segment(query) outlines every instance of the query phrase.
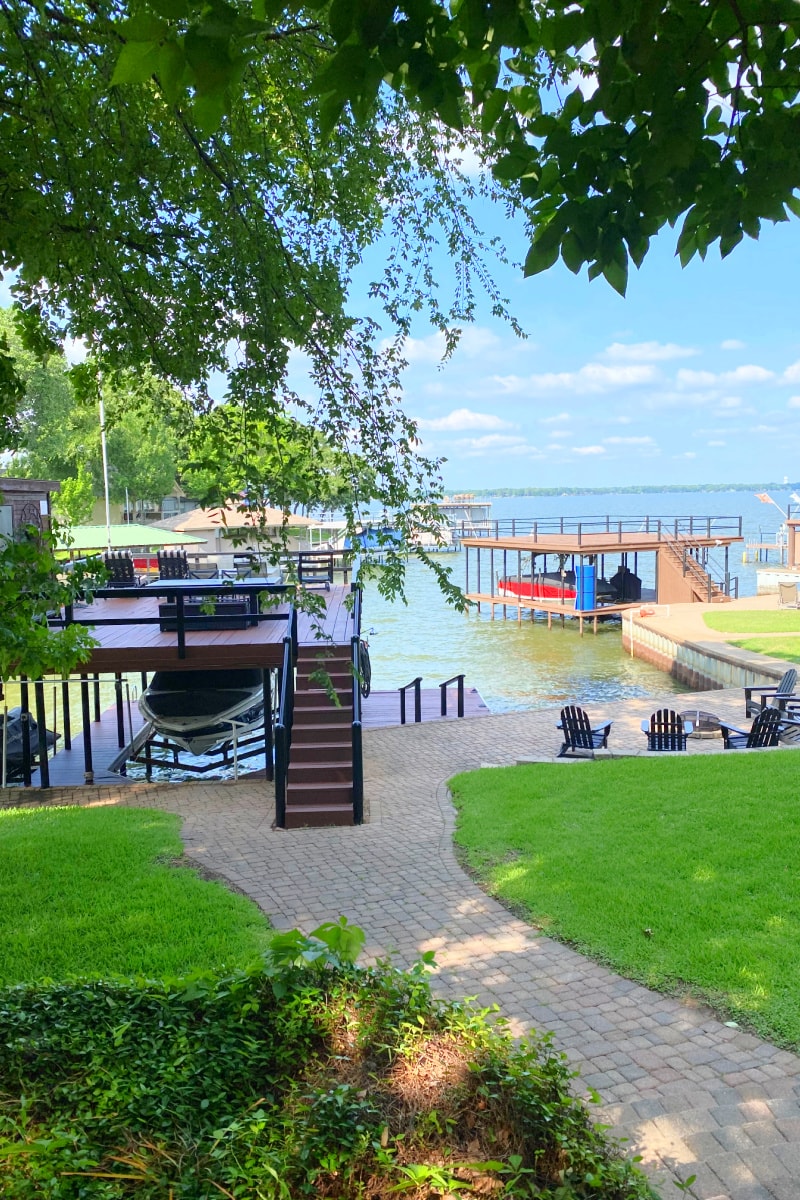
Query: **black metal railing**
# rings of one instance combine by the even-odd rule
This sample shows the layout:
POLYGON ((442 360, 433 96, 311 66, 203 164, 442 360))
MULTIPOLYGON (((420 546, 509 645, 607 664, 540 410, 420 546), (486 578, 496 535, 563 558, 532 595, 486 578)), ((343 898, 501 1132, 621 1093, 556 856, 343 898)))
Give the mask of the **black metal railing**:
POLYGON ((658 517, 646 515, 619 517, 605 516, 569 517, 534 519, 509 518, 501 520, 490 520, 477 527, 472 527, 469 522, 453 522, 448 528, 461 539, 496 539, 504 537, 530 537, 537 539, 541 536, 565 535, 576 536, 578 546, 598 535, 615 535, 618 542, 637 533, 652 535, 659 541, 672 537, 705 538, 742 538, 742 516, 668 516, 658 517))
POLYGON ((245 581, 189 581, 156 582, 145 586, 100 588, 92 592, 92 600, 167 597, 170 603, 161 606, 158 616, 146 617, 134 612, 122 617, 106 617, 91 614, 91 604, 77 616, 73 605, 65 606, 63 613, 49 619, 50 627, 64 627, 75 624, 96 628, 114 626, 139 626, 158 625, 162 632, 175 632, 179 659, 186 657, 186 633, 199 629, 229 628, 232 617, 252 627, 264 622, 287 620, 286 612, 261 612, 259 597, 265 593, 282 596, 290 592, 286 585, 257 583, 245 581), (238 594, 245 598, 233 613, 229 601, 238 594))
POLYGON ((398 689, 400 697, 400 724, 406 724, 406 692, 409 688, 413 688, 414 694, 414 722, 419 724, 422 720, 421 703, 421 687, 422 677, 417 677, 409 683, 398 689))
POLYGON ((353 633, 351 639, 352 699, 352 766, 353 788, 353 816, 354 824, 363 824, 363 805, 364 795, 363 772, 363 747, 362 734, 363 730, 361 697, 360 652, 362 604, 362 590, 354 583, 351 588, 354 594, 353 613, 353 633))
POLYGON ((291 746, 291 734, 293 722, 295 687, 294 672, 297 655, 297 610, 291 609, 289 631, 283 640, 283 656, 282 665, 279 671, 279 682, 278 689, 279 699, 274 731, 275 778, 275 823, 278 828, 285 828, 286 814, 286 795, 291 746))
POLYGON ((460 674, 440 684, 440 713, 443 717, 447 715, 447 688, 454 683, 457 684, 457 715, 460 719, 464 717, 464 674, 460 674))

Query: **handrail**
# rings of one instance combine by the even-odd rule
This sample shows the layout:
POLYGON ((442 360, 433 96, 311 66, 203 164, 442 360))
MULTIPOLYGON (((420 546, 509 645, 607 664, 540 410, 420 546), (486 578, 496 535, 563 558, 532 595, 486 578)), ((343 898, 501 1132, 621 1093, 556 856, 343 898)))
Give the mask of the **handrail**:
MULTIPOLYGON (((290 590, 286 585, 257 583, 245 581, 182 581, 158 581, 147 586, 121 587, 102 587, 91 592, 92 599, 125 599, 141 597, 168 597, 175 600, 175 613, 167 616, 162 613, 152 617, 145 617, 131 613, 124 617, 97 617, 87 612, 77 617, 73 605, 65 605, 63 615, 49 618, 49 627, 64 628, 74 624, 91 627, 135 626, 163 625, 165 620, 174 621, 178 653, 178 658, 186 658, 186 631, 192 632, 194 616, 186 617, 185 602, 187 597, 199 596, 212 599, 241 594, 249 599, 248 612, 240 614, 253 626, 266 621, 282 621, 288 615, 284 612, 259 612, 258 597, 263 592, 284 595, 290 590)), ((232 615, 218 609, 202 616, 203 620, 213 623, 218 620, 221 627, 232 615)))
POLYGON ((441 716, 447 716, 447 689, 450 684, 457 683, 458 687, 457 696, 457 715, 460 719, 464 717, 464 683, 465 675, 462 673, 440 684, 440 712, 441 716))
POLYGON ((421 710, 421 687, 422 677, 416 677, 415 679, 398 689, 400 694, 400 721, 401 725, 406 723, 406 697, 405 693, 408 688, 414 688, 414 723, 421 723, 422 719, 421 710))
POLYGON ((352 765, 353 787, 353 816, 354 824, 363 824, 363 801, 364 797, 363 772, 362 717, 360 667, 359 657, 360 649, 362 605, 362 589, 354 582, 350 587, 354 594, 353 615, 353 634, 351 638, 352 700, 352 765))
POLYGON ((296 637, 296 610, 292 607, 289 624, 290 632, 282 639, 284 648, 280 679, 279 704, 274 733, 275 761, 275 822, 277 828, 285 828, 286 812, 286 790, 290 753, 294 706, 294 666, 297 646, 296 637))
POLYGON ((576 535, 579 546, 592 539, 595 534, 614 534, 617 544, 622 541, 623 534, 643 533, 655 536, 657 542, 680 536, 709 539, 720 536, 738 539, 742 537, 743 520, 741 516, 714 515, 710 516, 689 515, 671 516, 632 515, 623 517, 603 516, 584 516, 526 519, 516 518, 494 519, 473 527, 467 522, 451 522, 448 529, 461 539, 479 540, 509 536, 526 536, 538 540, 540 535, 576 535))

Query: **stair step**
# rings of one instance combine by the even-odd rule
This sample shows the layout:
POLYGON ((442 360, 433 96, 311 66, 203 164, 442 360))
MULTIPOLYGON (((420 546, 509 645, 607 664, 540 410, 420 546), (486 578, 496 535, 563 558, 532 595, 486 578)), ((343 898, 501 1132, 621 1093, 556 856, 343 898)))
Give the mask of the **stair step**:
POLYGON ((292 747, 299 743, 308 744, 320 744, 337 743, 351 745, 352 733, 352 724, 317 723, 308 723, 295 721, 292 731, 292 747))
POLYGON ((346 784, 352 787, 353 779, 352 763, 346 760, 342 761, 336 761, 321 756, 317 759, 299 762, 293 758, 288 767, 288 782, 289 786, 295 783, 323 783, 346 784))
POLYGON ((285 819, 286 829, 294 829, 308 827, 347 826, 354 825, 352 803, 348 805, 332 805, 326 808, 308 807, 301 805, 286 808, 285 819))
POLYGON ((312 764, 322 761, 339 764, 352 762, 352 745, 350 740, 337 743, 323 742, 304 743, 300 742, 293 742, 291 750, 291 764, 312 764))
POLYGON ((318 706, 345 709, 352 712, 352 693, 348 690, 337 690, 335 694, 339 702, 337 707, 330 695, 324 690, 316 687, 308 690, 297 689, 295 695, 295 708, 301 707, 305 708, 318 706))
POLYGON ((352 803, 352 782, 297 782, 287 781, 286 799, 287 807, 294 804, 313 806, 325 806, 329 804, 339 804, 352 803))
POLYGON ((337 707, 329 702, 323 704, 315 704, 295 705, 293 728, 296 730, 298 726, 311 724, 324 725, 328 724, 352 726, 352 707, 337 707))

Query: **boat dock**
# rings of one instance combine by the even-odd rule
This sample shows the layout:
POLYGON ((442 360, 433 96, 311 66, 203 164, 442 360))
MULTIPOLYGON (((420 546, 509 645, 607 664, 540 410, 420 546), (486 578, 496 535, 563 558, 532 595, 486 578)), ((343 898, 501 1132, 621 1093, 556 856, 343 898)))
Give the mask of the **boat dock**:
POLYGON ((649 603, 722 602, 736 594, 737 582, 730 574, 729 551, 731 544, 743 541, 741 517, 701 516, 615 518, 615 516, 534 521, 529 533, 520 533, 518 521, 507 531, 497 523, 491 535, 465 537, 465 596, 479 610, 488 605, 493 619, 497 610, 515 609, 520 623, 524 612, 545 614, 550 627, 553 617, 578 619, 581 635, 588 621, 596 633, 599 621, 649 603), (644 554, 654 556, 654 589, 643 589, 639 575, 639 558, 644 554), (723 563, 713 562, 712 552, 722 552, 723 563))

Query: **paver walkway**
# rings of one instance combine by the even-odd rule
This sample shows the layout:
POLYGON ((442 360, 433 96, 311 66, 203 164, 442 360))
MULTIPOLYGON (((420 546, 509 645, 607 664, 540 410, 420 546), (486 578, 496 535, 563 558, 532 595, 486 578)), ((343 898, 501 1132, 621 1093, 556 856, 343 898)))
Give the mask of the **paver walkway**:
MULTIPOLYGON (((676 1194, 671 1181, 697 1177, 688 1194, 704 1200, 798 1200, 800 1188, 800 1058, 717 1020, 708 1010, 654 993, 619 977, 523 924, 481 891, 459 868, 452 849, 453 813, 445 781, 459 770, 529 758, 551 759, 559 744, 552 710, 492 716, 474 720, 370 731, 365 736, 365 786, 371 820, 357 829, 273 831, 271 799, 263 782, 107 788, 52 795, 55 802, 136 804, 180 812, 188 855, 250 894, 279 928, 306 928, 343 913, 366 930, 370 955, 395 951, 403 964, 432 948, 440 967, 433 986, 445 995, 477 995, 482 1003, 498 1003, 515 1033, 552 1030, 588 1084, 598 1088, 605 1102, 598 1115, 642 1155, 664 1195, 676 1194)), ((615 716, 612 744, 617 750, 644 751, 639 721, 662 703, 657 697, 596 709, 596 715, 615 716)), ((662 697, 672 707, 702 707, 741 724, 744 704, 740 691, 662 697)), ((691 753, 719 753, 719 738, 692 743, 691 753)), ((588 764, 563 762, 562 770, 592 770, 588 764)), ((4 802, 21 800, 17 791, 3 795, 4 802)))

